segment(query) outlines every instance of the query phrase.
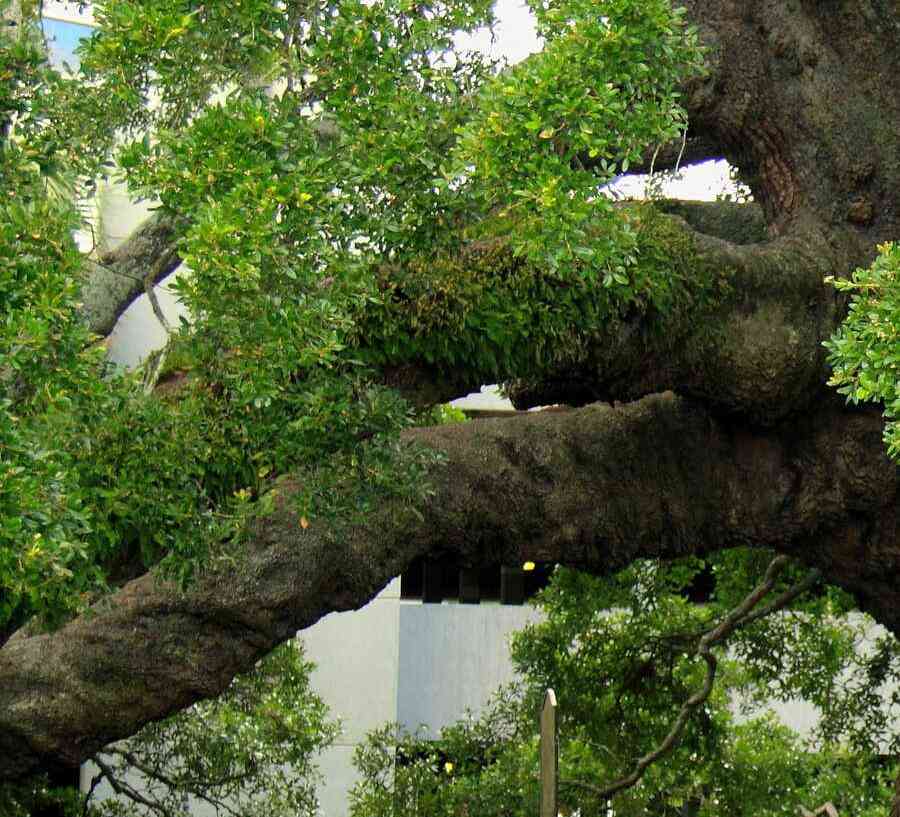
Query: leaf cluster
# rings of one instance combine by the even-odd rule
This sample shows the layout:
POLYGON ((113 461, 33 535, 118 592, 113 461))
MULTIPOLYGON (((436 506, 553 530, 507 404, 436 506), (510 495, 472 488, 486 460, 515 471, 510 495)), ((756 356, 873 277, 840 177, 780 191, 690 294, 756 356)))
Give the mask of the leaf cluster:
POLYGON ((879 247, 879 255, 869 268, 857 268, 849 280, 828 279, 838 291, 851 294, 848 313, 835 335, 825 343, 833 371, 829 383, 851 403, 868 402, 882 402, 886 421, 884 434, 889 454, 896 459, 900 453, 900 390, 897 383, 900 378, 900 353, 898 349, 900 330, 900 244, 887 243, 879 247))

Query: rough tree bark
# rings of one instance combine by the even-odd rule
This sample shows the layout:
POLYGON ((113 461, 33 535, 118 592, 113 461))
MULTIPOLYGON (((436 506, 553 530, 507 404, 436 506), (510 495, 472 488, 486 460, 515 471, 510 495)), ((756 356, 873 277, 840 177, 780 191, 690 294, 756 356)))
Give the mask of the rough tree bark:
MULTIPOLYGON (((418 554, 453 555, 468 564, 551 560, 598 572, 614 570, 641 556, 668 557, 739 545, 773 548, 819 568, 827 579, 854 592, 861 606, 900 636, 900 547, 897 540, 898 469, 884 456, 878 410, 848 408, 829 391, 822 343, 839 321, 843 303, 822 280, 871 262, 877 244, 900 235, 900 100, 894 85, 900 70, 900 2, 896 0, 688 0, 689 13, 710 46, 710 75, 687 89, 694 158, 725 156, 740 168, 762 209, 765 237, 753 208, 671 207, 673 222, 695 246, 698 264, 719 271, 729 293, 705 313, 654 334, 646 314, 609 327, 585 327, 588 351, 576 365, 518 388, 518 402, 593 403, 585 408, 413 432, 408 436, 445 451, 449 464, 433 474, 436 490, 422 521, 402 506, 385 506, 364 524, 337 534, 318 522, 304 530, 286 502, 258 523, 238 568, 212 568, 185 594, 144 575, 54 635, 15 634, 0 650, 0 779, 16 779, 50 763, 72 766, 141 725, 218 691, 271 647, 330 612, 360 607, 418 554)), ((434 372, 412 362, 392 373, 397 384, 440 392, 434 372)), ((457 385, 478 380, 478 372, 442 372, 440 378, 457 385)))
POLYGON ((123 246, 103 254, 90 262, 92 266, 86 284, 82 290, 83 314, 91 331, 102 336, 108 335, 127 308, 149 287, 154 286, 179 267, 181 260, 175 245, 181 224, 172 216, 160 213, 151 217, 133 233, 123 246))

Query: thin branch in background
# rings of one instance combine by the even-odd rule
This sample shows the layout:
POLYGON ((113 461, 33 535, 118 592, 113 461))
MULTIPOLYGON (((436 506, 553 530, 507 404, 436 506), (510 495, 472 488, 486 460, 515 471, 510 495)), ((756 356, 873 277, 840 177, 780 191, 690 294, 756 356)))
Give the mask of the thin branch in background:
POLYGON ((115 793, 127 797, 135 802, 145 806, 161 817, 181 817, 174 812, 157 802, 148 799, 130 785, 116 776, 116 772, 97 755, 91 759, 99 768, 115 793))
POLYGON ((645 198, 651 198, 650 191, 651 186, 654 175, 655 164, 660 150, 662 146, 662 143, 658 143, 652 156, 648 175, 644 187, 644 192, 645 198))
MULTIPOLYGON (((789 562, 786 556, 777 556, 768 566, 762 581, 744 599, 739 605, 728 613, 724 618, 701 635, 694 653, 702 658, 706 664, 706 674, 702 686, 683 705, 668 734, 658 746, 638 760, 630 773, 605 786, 598 786, 584 781, 570 780, 560 780, 561 784, 585 789, 606 800, 619 792, 632 787, 639 781, 650 766, 675 748, 692 714, 707 701, 713 689, 717 670, 717 660, 711 648, 721 644, 736 630, 784 608, 800 595, 812 587, 822 576, 816 568, 801 580, 766 606, 757 610, 757 606, 772 590, 778 577, 789 562)), ((837 817, 829 812, 827 817, 837 817)))
POLYGON ((826 817, 840 817, 834 804, 829 801, 813 811, 808 810, 802 805, 798 807, 801 817, 822 817, 823 814, 826 817))
MULTIPOLYGON (((114 747, 109 747, 105 751, 110 754, 114 754, 120 757, 130 766, 135 769, 147 778, 162 784, 171 791, 186 790, 189 794, 210 804, 218 811, 223 810, 235 817, 240 817, 239 812, 230 807, 226 802, 203 792, 197 782, 199 781, 174 780, 156 768, 150 768, 145 764, 132 752, 114 747)), ((234 779, 240 779, 237 775, 234 779)))
MULTIPOLYGON (((143 386, 145 394, 150 394, 155 387, 163 368, 167 353, 167 345, 149 354, 145 365, 143 386)), ((167 336, 171 336, 172 330, 159 303, 155 290, 155 281, 151 272, 144 280, 144 289, 150 303, 153 313, 164 330, 167 336)))
POLYGON ((82 817, 88 817, 88 812, 90 801, 98 785, 101 783, 105 776, 101 769, 101 772, 96 775, 92 778, 90 786, 85 796, 82 813, 82 817))
POLYGON ((153 392, 159 380, 166 359, 167 349, 167 345, 149 353, 143 364, 143 380, 142 385, 144 393, 148 395, 153 392))
POLYGON ((285 34, 283 40, 284 55, 286 76, 286 93, 293 93, 295 86, 295 78, 292 57, 297 31, 301 23, 303 10, 300 4, 292 4, 288 17, 285 34))
POLYGON ((86 255, 93 255, 97 247, 96 233, 93 224, 88 218, 83 218, 83 223, 86 228, 90 231, 92 244, 90 250, 87 251, 86 255))

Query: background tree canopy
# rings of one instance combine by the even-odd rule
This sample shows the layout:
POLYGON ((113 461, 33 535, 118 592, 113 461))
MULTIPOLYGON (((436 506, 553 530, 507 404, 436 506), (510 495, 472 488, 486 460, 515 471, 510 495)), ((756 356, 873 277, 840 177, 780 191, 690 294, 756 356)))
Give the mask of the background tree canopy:
MULTIPOLYGON (((739 546, 776 550, 814 568, 895 633, 899 628, 896 468, 885 454, 880 410, 844 404, 827 385, 830 378, 854 401, 884 400, 889 451, 895 451, 894 281, 900 202, 897 3, 884 0, 815 5, 728 0, 563 2, 533 4, 545 45, 541 53, 505 70, 456 47, 453 34, 491 22, 488 3, 236 1, 225 6, 170 0, 97 2, 98 31, 82 50, 80 76, 62 77, 44 63, 32 4, 7 2, 0 52, 3 197, 0 206, 0 441, 0 779, 16 780, 47 766, 72 766, 145 724, 223 690, 235 674, 329 611, 359 607, 418 554, 452 555, 467 565, 542 559, 606 575, 644 557, 664 560, 739 546), (139 379, 110 371, 93 334, 106 332, 131 299, 185 259, 191 269, 177 285, 191 319, 172 333, 164 362, 139 379), (756 203, 614 205, 599 189, 616 174, 722 156, 737 165, 756 203), (76 199, 113 157, 134 193, 159 200, 155 215, 122 248, 86 259, 75 246, 76 199), (585 408, 500 422, 429 428, 433 406, 476 385, 504 380, 519 406, 562 402, 585 408)), ((696 646, 707 661, 725 630, 696 646)))
POLYGON ((561 568, 535 600, 544 620, 514 634, 511 647, 518 683, 499 691, 483 713, 468 716, 443 729, 437 741, 387 724, 356 751, 362 778, 351 794, 352 817, 456 815, 531 815, 538 801, 538 716, 547 687, 555 689, 559 703, 560 801, 563 812, 603 816, 611 805, 617 815, 797 815, 799 806, 813 808, 831 801, 840 814, 881 815, 889 796, 894 762, 885 762, 896 740, 892 703, 878 694, 885 677, 873 668, 886 662, 879 651, 896 647, 864 643, 872 624, 843 614, 851 600, 833 588, 822 589, 785 612, 759 619, 738 632, 721 659, 716 687, 665 761, 651 766, 636 787, 620 790, 611 802, 602 792, 607 783, 629 774, 635 759, 664 740, 682 705, 700 685, 704 668, 695 651, 699 636, 737 604, 746 582, 735 577, 756 575, 765 570, 766 553, 736 550, 715 555, 707 564, 691 557, 665 565, 641 560, 616 575, 600 578, 561 568), (777 720, 766 706, 774 700, 790 701, 798 694, 815 703, 821 715, 812 744, 777 720))

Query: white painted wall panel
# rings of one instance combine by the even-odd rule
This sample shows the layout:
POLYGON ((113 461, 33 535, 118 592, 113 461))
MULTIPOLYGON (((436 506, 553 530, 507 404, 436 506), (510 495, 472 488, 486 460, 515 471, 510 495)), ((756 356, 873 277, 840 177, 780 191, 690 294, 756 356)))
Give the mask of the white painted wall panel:
POLYGON ((482 708, 497 687, 512 680, 513 673, 508 651, 509 633, 540 617, 532 607, 494 604, 467 605, 454 603, 434 604, 403 603, 400 608, 400 658, 398 670, 398 721, 412 732, 425 726, 426 733, 436 737, 440 728, 460 718, 468 708, 475 711, 482 708))

